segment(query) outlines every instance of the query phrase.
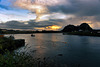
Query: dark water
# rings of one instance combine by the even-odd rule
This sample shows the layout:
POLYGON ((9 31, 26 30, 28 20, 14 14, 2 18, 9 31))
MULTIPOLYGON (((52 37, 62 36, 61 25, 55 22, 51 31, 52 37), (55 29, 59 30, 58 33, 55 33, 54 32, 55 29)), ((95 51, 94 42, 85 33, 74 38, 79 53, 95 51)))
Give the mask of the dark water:
POLYGON ((26 48, 20 48, 20 51, 23 52, 27 52, 31 54, 32 56, 37 57, 55 57, 56 55, 56 59, 62 63, 65 64, 80 64, 80 67, 100 67, 100 37, 96 37, 82 36, 67 35, 63 35, 60 33, 50 33, 46 34, 35 34, 35 37, 31 37, 31 34, 16 34, 14 35, 16 39, 25 39, 27 45, 26 48), (62 56, 58 56, 58 54, 62 54, 62 56))

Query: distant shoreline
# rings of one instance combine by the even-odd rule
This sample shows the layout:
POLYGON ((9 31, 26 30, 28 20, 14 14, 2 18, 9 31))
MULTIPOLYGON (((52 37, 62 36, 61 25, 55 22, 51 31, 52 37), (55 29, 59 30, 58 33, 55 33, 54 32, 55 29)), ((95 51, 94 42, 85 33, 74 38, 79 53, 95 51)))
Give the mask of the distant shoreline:
POLYGON ((48 31, 42 32, 44 31, 40 31, 36 32, 5 32, 2 34, 28 34, 41 33, 63 33, 60 31, 48 31))
POLYGON ((100 37, 100 33, 96 33, 86 32, 64 32, 63 35, 74 35, 87 36, 93 36, 100 37))
POLYGON ((96 33, 84 32, 39 32, 35 33, 7 33, 3 35, 10 34, 34 34, 45 33, 49 34, 50 33, 62 33, 64 35, 73 35, 86 36, 91 36, 100 37, 100 33, 96 33))

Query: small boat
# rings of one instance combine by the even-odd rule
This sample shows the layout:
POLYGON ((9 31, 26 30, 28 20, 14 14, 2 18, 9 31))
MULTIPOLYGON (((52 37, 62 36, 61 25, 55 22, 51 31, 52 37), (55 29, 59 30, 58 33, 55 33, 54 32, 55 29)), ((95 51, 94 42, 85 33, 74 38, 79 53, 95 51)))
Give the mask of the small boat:
POLYGON ((35 37, 35 35, 31 34, 31 37, 35 37))

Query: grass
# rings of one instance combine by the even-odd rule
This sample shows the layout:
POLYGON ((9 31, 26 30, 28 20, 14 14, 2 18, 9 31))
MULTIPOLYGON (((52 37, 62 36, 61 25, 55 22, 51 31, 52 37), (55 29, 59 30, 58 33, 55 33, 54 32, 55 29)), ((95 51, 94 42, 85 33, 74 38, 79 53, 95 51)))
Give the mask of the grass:
MULTIPOLYGON (((49 58, 34 58, 28 54, 27 56, 25 53, 18 53, 6 51, 4 55, 0 54, 0 67, 80 67, 80 64, 68 64, 70 65, 66 64, 57 63, 57 60, 49 58)), ((66 60, 67 60, 67 59, 66 58, 66 60)))
MULTIPOLYGON (((4 53, 5 52, 5 50, 9 50, 9 51, 12 51, 22 46, 24 46, 20 44, 24 44, 24 43, 22 43, 22 41, 21 40, 15 40, 11 38, 2 37, 2 38, 0 38, 0 53, 4 53)), ((23 41, 24 42, 24 41, 23 41)))
POLYGON ((49 67, 49 63, 47 63, 47 58, 39 59, 41 58, 34 58, 28 54, 22 53, 13 52, 14 49, 16 49, 15 41, 13 39, 2 37, 4 38, 0 38, 0 67, 49 67))
POLYGON ((39 58, 34 58, 29 55, 27 55, 23 53, 17 53, 6 51, 4 55, 0 54, 0 67, 3 67, 1 66, 6 67, 51 67, 52 65, 51 60, 50 63, 46 61, 48 61, 48 59, 46 58, 41 59, 39 58))
POLYGON ((3 37, 4 38, 0 38, 0 53, 6 52, 5 51, 6 49, 11 50, 15 49, 16 48, 14 44, 14 41, 11 39, 3 37))
POLYGON ((13 52, 14 49, 16 49, 15 42, 13 39, 2 37, 4 38, 0 38, 0 67, 48 67, 52 65, 48 65, 51 63, 48 62, 47 64, 47 58, 39 59, 41 58, 34 58, 28 54, 22 53, 13 52))

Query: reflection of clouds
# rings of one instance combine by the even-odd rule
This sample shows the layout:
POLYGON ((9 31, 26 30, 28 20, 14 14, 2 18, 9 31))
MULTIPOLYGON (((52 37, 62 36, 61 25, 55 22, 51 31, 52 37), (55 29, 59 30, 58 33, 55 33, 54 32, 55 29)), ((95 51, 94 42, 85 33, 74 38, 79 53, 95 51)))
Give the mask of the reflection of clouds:
POLYGON ((54 54, 54 51, 59 52, 60 52, 60 49, 62 52, 62 48, 65 48, 63 49, 68 48, 66 47, 68 46, 64 47, 66 44, 67 43, 64 43, 57 38, 57 36, 54 36, 57 34, 53 35, 55 34, 36 34, 35 41, 36 39, 35 43, 36 41, 36 45, 34 46, 37 51, 35 54, 36 54, 36 56, 42 57, 46 56, 46 53, 48 57, 48 54, 49 50, 51 54, 53 52, 54 54))
MULTIPOLYGON (((35 33, 36 37, 32 38, 30 34, 15 34, 16 38, 21 39, 19 38, 24 38, 27 40, 25 41, 32 44, 29 44, 29 47, 30 45, 34 53, 35 50, 36 52, 32 55, 34 59, 36 57, 42 58, 40 57, 44 58, 45 57, 50 57, 50 58, 54 57, 54 58, 55 59, 60 60, 60 64, 61 63, 65 62, 65 64, 67 63, 71 64, 69 63, 73 64, 72 63, 76 64, 77 63, 84 64, 84 66, 87 66, 87 63, 89 63, 88 65, 92 67, 91 62, 93 62, 95 66, 96 65, 99 65, 98 61, 100 60, 99 52, 100 54, 100 38, 98 37, 81 36, 69 35, 67 35, 57 34, 51 34, 53 33, 49 34, 36 34, 35 33), (62 54, 63 56, 59 58, 57 55, 59 54, 62 54), (65 40, 67 43, 68 44, 64 44, 60 42, 64 42, 65 40), (40 48, 40 46, 45 47, 47 48, 44 49, 40 48), (58 41, 53 41, 56 40, 56 36, 57 37, 59 38, 57 39, 58 41), (56 46, 53 46, 53 42, 54 42, 54 45, 56 46), (36 51, 35 49, 36 47, 36 51), (53 56, 57 56, 55 57, 53 56), (62 37, 59 37, 60 36, 62 37), (53 39, 54 37, 54 40, 53 39), (90 60, 91 58, 91 61, 90 60), (95 63, 94 62, 95 60, 95 63)), ((32 52, 29 53, 32 54, 32 52)))
POLYGON ((36 47, 37 53, 38 56, 43 57, 46 51, 46 48, 43 43, 44 42, 42 38, 45 38, 43 36, 45 35, 42 34, 38 34, 37 36, 39 37, 36 37, 36 41, 37 43, 36 47))

